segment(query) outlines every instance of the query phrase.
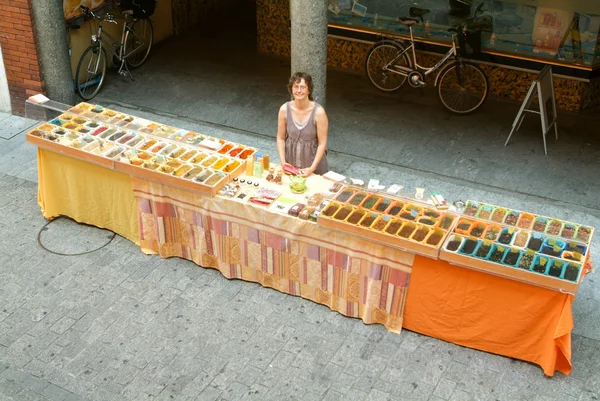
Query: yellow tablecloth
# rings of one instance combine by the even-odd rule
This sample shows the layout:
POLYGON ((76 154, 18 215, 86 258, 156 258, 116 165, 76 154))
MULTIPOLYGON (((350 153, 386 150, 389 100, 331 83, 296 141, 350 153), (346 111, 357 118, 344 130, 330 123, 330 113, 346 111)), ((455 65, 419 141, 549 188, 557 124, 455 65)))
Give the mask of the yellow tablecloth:
POLYGON ((62 215, 70 217, 79 222, 111 230, 139 245, 138 213, 130 176, 47 150, 38 149, 38 200, 45 218, 50 219, 62 215))

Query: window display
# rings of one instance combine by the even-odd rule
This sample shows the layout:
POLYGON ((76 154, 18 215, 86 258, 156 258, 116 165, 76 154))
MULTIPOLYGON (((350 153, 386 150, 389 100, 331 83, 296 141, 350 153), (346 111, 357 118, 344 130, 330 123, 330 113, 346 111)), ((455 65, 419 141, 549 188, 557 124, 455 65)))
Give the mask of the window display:
POLYGON ((412 16, 422 21, 413 27, 417 39, 435 43, 449 43, 452 37, 447 28, 467 26, 470 30, 481 31, 481 48, 483 52, 499 53, 518 58, 531 58, 587 67, 600 66, 600 2, 595 0, 376 0, 330 0, 328 17, 329 23, 339 27, 345 27, 374 32, 407 35, 409 29, 397 22, 399 16, 412 16), (427 9, 428 13, 415 13, 414 8, 427 9))

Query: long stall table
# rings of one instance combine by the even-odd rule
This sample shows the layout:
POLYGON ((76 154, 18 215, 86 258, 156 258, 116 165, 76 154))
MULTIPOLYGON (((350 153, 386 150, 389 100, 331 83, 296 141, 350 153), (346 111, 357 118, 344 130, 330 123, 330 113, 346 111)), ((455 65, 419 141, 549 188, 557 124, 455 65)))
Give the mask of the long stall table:
MULTIPOLYGON (((398 332, 403 328, 468 347, 536 363, 550 376, 557 370, 566 374, 571 371, 572 295, 480 272, 368 241, 258 207, 219 197, 214 198, 200 195, 188 190, 150 181, 40 148, 38 152, 39 186, 39 202, 46 219, 64 215, 83 223, 109 229, 140 245, 143 252, 159 254, 163 257, 180 256, 205 267, 216 268, 226 277, 253 281, 289 294, 297 295, 325 305, 347 316, 360 318, 366 323, 383 323, 388 330, 398 332)), ((319 185, 316 176, 310 185, 319 185)))

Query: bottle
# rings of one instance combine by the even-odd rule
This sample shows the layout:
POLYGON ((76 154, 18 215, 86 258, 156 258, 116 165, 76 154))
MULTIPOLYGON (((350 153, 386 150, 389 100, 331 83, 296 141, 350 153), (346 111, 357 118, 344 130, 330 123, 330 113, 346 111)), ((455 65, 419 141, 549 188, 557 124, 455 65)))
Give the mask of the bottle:
POLYGON ((266 180, 270 182, 271 181, 275 178, 274 169, 273 167, 269 167, 268 172, 268 176, 267 174, 266 180))
POLYGON ((246 176, 251 176, 253 175, 254 163, 254 157, 255 156, 251 155, 246 159, 246 176))
POLYGON ((260 178, 262 178, 263 170, 263 163, 261 159, 259 158, 254 164, 254 176, 260 178))
POLYGON ((264 154, 266 155, 263 155, 263 169, 267 171, 269 170, 270 166, 270 157, 268 154, 264 154))
POLYGON ((257 153, 256 155, 256 159, 254 164, 254 168, 253 172, 255 177, 262 177, 263 167, 263 158, 262 153, 257 153))

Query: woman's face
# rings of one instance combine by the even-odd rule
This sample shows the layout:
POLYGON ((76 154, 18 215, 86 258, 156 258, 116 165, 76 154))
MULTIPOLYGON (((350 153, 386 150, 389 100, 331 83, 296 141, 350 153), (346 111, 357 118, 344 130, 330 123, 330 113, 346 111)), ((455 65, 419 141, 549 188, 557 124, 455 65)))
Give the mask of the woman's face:
POLYGON ((310 94, 309 89, 304 79, 303 78, 299 81, 295 82, 292 87, 292 93, 294 97, 294 99, 298 99, 298 100, 306 98, 308 98, 309 94, 310 94))

